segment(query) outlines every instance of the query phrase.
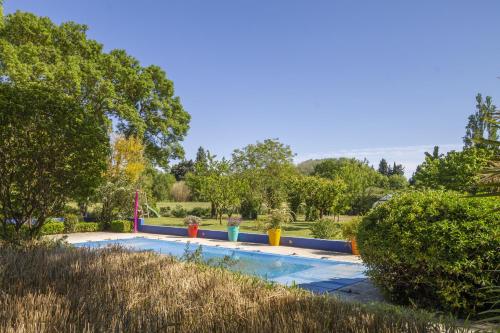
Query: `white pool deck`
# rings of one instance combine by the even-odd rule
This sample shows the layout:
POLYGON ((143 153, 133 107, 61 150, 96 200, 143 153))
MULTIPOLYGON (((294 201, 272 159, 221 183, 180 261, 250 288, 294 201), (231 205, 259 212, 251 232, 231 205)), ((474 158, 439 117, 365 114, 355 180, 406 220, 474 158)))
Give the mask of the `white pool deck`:
MULTIPOLYGON (((66 240, 70 243, 77 243, 91 241, 96 241, 120 239, 125 239, 137 237, 164 240, 210 246, 218 246, 227 248, 284 255, 299 256, 303 257, 327 260, 356 263, 362 263, 360 257, 349 254, 320 250, 281 246, 271 246, 264 244, 241 242, 232 242, 223 240, 219 240, 200 238, 191 238, 180 236, 145 233, 121 233, 99 232, 91 232, 87 233, 76 233, 65 235, 53 235, 54 238, 66 237, 66 240)), ((379 292, 368 279, 363 281, 337 290, 332 293, 344 298, 363 302, 378 301, 383 301, 379 292)))

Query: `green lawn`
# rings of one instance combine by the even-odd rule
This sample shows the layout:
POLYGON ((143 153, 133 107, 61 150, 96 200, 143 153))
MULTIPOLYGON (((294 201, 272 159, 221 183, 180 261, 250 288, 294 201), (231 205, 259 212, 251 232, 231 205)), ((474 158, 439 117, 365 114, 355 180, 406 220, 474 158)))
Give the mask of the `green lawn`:
MULTIPOLYGON (((312 237, 309 227, 312 223, 312 222, 297 221, 289 224, 283 228, 282 234, 283 236, 312 237)), ((145 223, 150 225, 171 226, 184 227, 183 218, 167 217, 163 217, 159 218, 146 218, 145 223)), ((240 226, 240 232, 257 233, 266 233, 263 229, 264 221, 243 221, 240 226)), ((227 228, 225 219, 222 220, 222 224, 221 225, 217 219, 203 219, 200 227, 201 229, 216 230, 220 230, 225 231, 227 228)), ((350 220, 355 217, 351 216, 341 216, 340 221, 343 222, 350 220)))

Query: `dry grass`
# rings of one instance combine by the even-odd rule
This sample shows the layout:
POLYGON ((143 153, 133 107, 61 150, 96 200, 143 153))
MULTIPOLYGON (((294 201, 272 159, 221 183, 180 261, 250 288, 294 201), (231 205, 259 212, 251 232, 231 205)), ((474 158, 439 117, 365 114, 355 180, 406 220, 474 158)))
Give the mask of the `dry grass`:
POLYGON ((235 274, 224 270, 200 265, 179 262, 171 258, 146 252, 136 254, 116 247, 98 251, 52 246, 37 245, 21 249, 6 247, 0 248, 0 332, 354 332, 432 332, 442 330, 449 332, 460 332, 449 323, 430 323, 431 315, 390 306, 368 306, 355 303, 347 303, 331 297, 319 297, 300 290, 270 285, 258 279, 235 274))

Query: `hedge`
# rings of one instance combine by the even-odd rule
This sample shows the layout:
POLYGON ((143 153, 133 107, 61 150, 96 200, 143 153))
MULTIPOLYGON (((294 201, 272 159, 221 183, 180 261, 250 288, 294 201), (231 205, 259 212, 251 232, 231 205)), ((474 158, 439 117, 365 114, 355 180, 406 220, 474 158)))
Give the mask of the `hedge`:
POLYGON ((67 233, 75 232, 76 228, 77 223, 78 225, 79 220, 78 215, 69 213, 64 215, 64 231, 67 233))
POLYGON ((91 222, 79 222, 81 223, 77 223, 75 227, 75 232, 94 232, 99 231, 101 230, 101 226, 99 223, 91 222))
POLYGON ((403 192, 371 210, 363 219, 359 227, 357 238, 362 258, 368 269, 367 273, 395 303, 412 304, 426 308, 437 309, 464 316, 473 315, 489 308, 488 299, 491 295, 487 289, 499 283, 498 267, 500 260, 500 215, 497 198, 471 198, 459 193, 432 190, 403 192))
POLYGON ((45 222, 41 228, 40 230, 40 234, 43 235, 60 234, 64 233, 65 229, 65 226, 63 222, 52 221, 48 220, 50 221, 45 222))
POLYGON ((111 222, 111 226, 110 227, 112 232, 131 232, 132 230, 133 222, 126 220, 116 220, 111 222))

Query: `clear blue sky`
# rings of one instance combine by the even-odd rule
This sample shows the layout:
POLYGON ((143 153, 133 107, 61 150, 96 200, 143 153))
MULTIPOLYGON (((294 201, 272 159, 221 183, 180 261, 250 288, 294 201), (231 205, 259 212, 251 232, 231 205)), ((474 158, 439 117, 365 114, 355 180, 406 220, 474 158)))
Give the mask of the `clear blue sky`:
POLYGON ((188 158, 192 158, 200 145, 221 156, 229 156, 233 149, 267 138, 278 138, 292 147, 299 161, 309 158, 342 155, 366 157, 375 165, 382 156, 405 163, 409 174, 423 158, 423 152, 436 144, 452 149, 460 148, 467 116, 474 111, 476 92, 491 95, 500 106, 500 34, 500 0, 466 1, 367 1, 298 1, 180 0, 176 1, 76 0, 5 0, 5 11, 9 13, 19 9, 49 17, 57 23, 70 20, 89 25, 89 36, 103 43, 106 49, 122 48, 145 64, 157 64, 164 68, 173 81, 186 109, 192 116, 191 128, 184 144, 188 158))

